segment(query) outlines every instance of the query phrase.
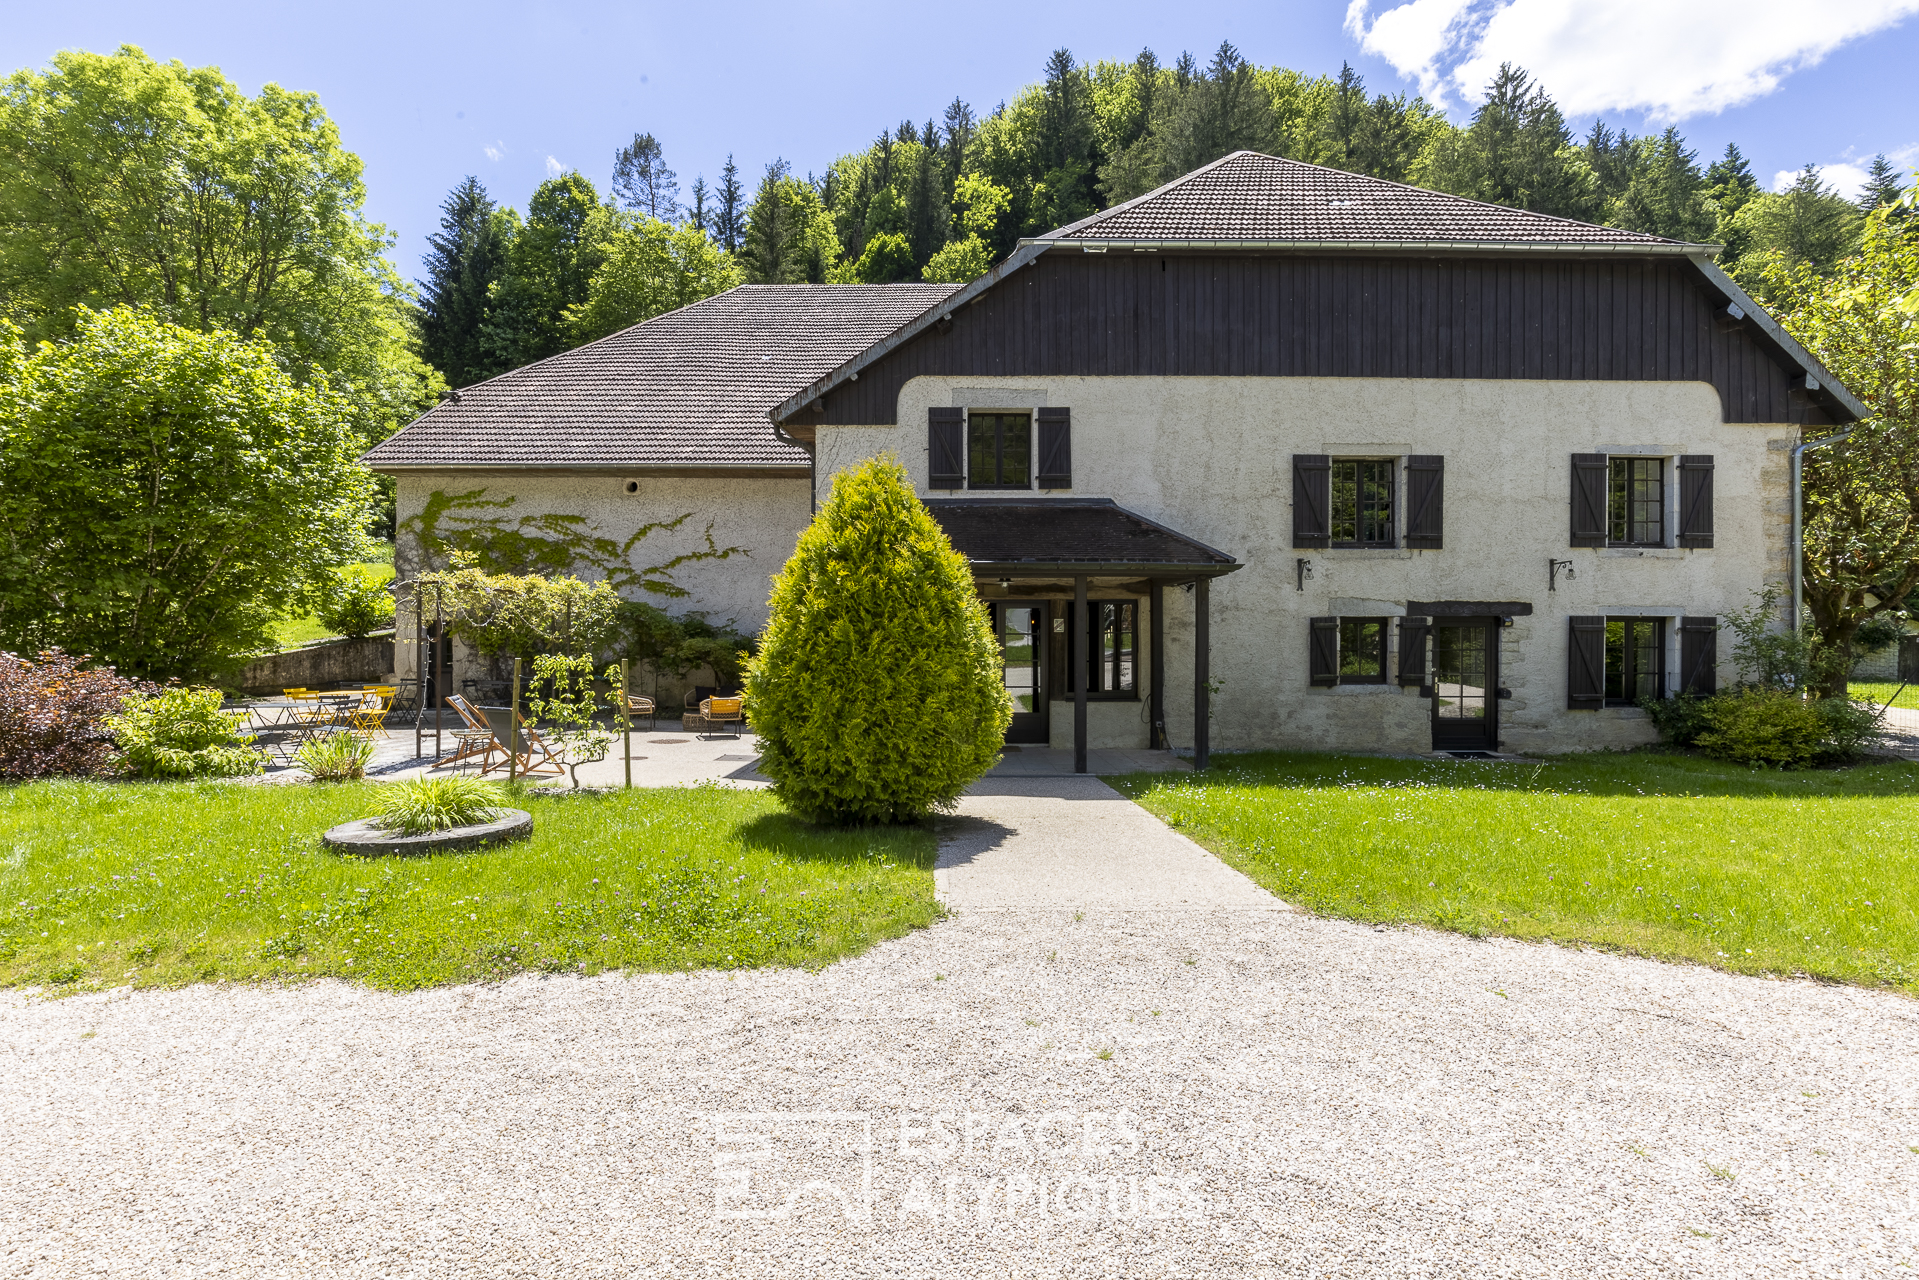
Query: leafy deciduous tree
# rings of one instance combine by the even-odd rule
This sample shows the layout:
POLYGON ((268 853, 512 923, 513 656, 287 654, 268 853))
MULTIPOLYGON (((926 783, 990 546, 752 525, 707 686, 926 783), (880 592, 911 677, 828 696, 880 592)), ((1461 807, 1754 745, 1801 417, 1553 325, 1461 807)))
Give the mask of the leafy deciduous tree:
POLYGON ((0 639, 26 652, 58 644, 145 676, 196 675, 222 670, 267 646, 267 629, 311 581, 360 556, 372 481, 356 461, 360 446, 347 399, 324 384, 298 386, 264 345, 172 325, 139 308, 78 312, 73 338, 26 353, 14 331, 0 349, 0 639))
POLYGON ((568 310, 567 319, 573 341, 583 344, 739 285, 740 269, 695 224, 672 226, 655 219, 643 217, 612 232, 604 247, 604 260, 591 281, 587 301, 568 310))

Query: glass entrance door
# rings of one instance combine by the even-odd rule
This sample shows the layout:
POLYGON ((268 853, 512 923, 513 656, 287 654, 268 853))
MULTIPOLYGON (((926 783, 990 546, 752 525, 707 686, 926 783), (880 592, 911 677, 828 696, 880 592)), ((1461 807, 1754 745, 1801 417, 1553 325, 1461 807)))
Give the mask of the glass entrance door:
POLYGON ((995 626, 1002 652, 1003 680, 1014 710, 1006 736, 1007 743, 1043 744, 1049 741, 1044 663, 1047 605, 1043 602, 995 602, 993 609, 995 626))
POLYGON ((1497 750, 1497 654, 1496 623, 1490 619, 1435 618, 1432 633, 1433 728, 1432 738, 1434 750, 1497 750))

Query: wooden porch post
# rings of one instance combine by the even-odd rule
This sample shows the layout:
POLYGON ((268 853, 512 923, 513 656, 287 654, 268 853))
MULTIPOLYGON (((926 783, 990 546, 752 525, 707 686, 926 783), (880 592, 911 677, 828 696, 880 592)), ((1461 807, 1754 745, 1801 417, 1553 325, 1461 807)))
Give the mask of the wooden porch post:
POLYGON ((1156 750, 1168 748, 1165 724, 1164 680, 1164 628, 1163 621, 1164 599, 1163 580, 1155 578, 1150 581, 1149 596, 1150 621, 1149 692, 1150 736, 1149 747, 1156 750))
POLYGON ((1070 647, 1073 655, 1075 699, 1074 716, 1074 772, 1081 774, 1088 773, 1087 712, 1088 675, 1090 666, 1088 650, 1090 623, 1087 598, 1087 577, 1078 574, 1075 578, 1075 614, 1070 647))
POLYGON ((1196 582, 1194 591, 1195 609, 1195 692, 1194 696, 1195 712, 1195 769, 1206 770, 1209 762, 1209 687, 1210 681, 1209 658, 1209 577, 1200 577, 1196 582))

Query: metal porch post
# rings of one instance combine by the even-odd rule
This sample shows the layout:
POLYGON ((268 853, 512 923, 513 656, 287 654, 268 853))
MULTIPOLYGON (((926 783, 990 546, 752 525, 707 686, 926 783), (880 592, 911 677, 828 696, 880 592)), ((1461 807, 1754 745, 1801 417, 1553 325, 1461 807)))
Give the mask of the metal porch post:
POLYGON ((1074 719, 1074 772, 1081 774, 1088 773, 1087 708, 1088 677, 1090 664, 1088 650, 1090 627, 1087 598, 1087 577, 1078 574, 1075 578, 1075 614, 1071 647, 1073 653, 1075 698, 1074 719))
POLYGON ((1196 770, 1205 770, 1209 763, 1209 699, 1210 689, 1209 578, 1201 577, 1196 582, 1194 592, 1195 616, 1195 720, 1194 737, 1196 770))
POLYGON ((1168 748, 1165 723, 1164 678, 1164 584, 1159 578, 1153 578, 1149 587, 1150 633, 1149 680, 1150 684, 1149 701, 1150 730, 1149 747, 1156 750, 1168 748))

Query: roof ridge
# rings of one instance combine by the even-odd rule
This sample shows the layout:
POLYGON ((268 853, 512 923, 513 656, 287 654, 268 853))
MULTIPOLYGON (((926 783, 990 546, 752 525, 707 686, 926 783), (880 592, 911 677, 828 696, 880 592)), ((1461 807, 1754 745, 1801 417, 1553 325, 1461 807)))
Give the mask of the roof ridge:
MULTIPOLYGON (((1636 243, 1648 245, 1680 245, 1689 243, 1645 233, 1492 202, 1431 188, 1283 156, 1245 149, 1230 153, 1137 197, 1033 239, 1051 241, 1083 235, 1131 210, 1192 183, 1233 162, 1251 159, 1347 178, 1461 206, 1468 206, 1504 217, 1516 217, 1536 223, 1606 233, 1617 243, 1636 243)), ((1570 243, 1587 243, 1576 239, 1570 243)))

